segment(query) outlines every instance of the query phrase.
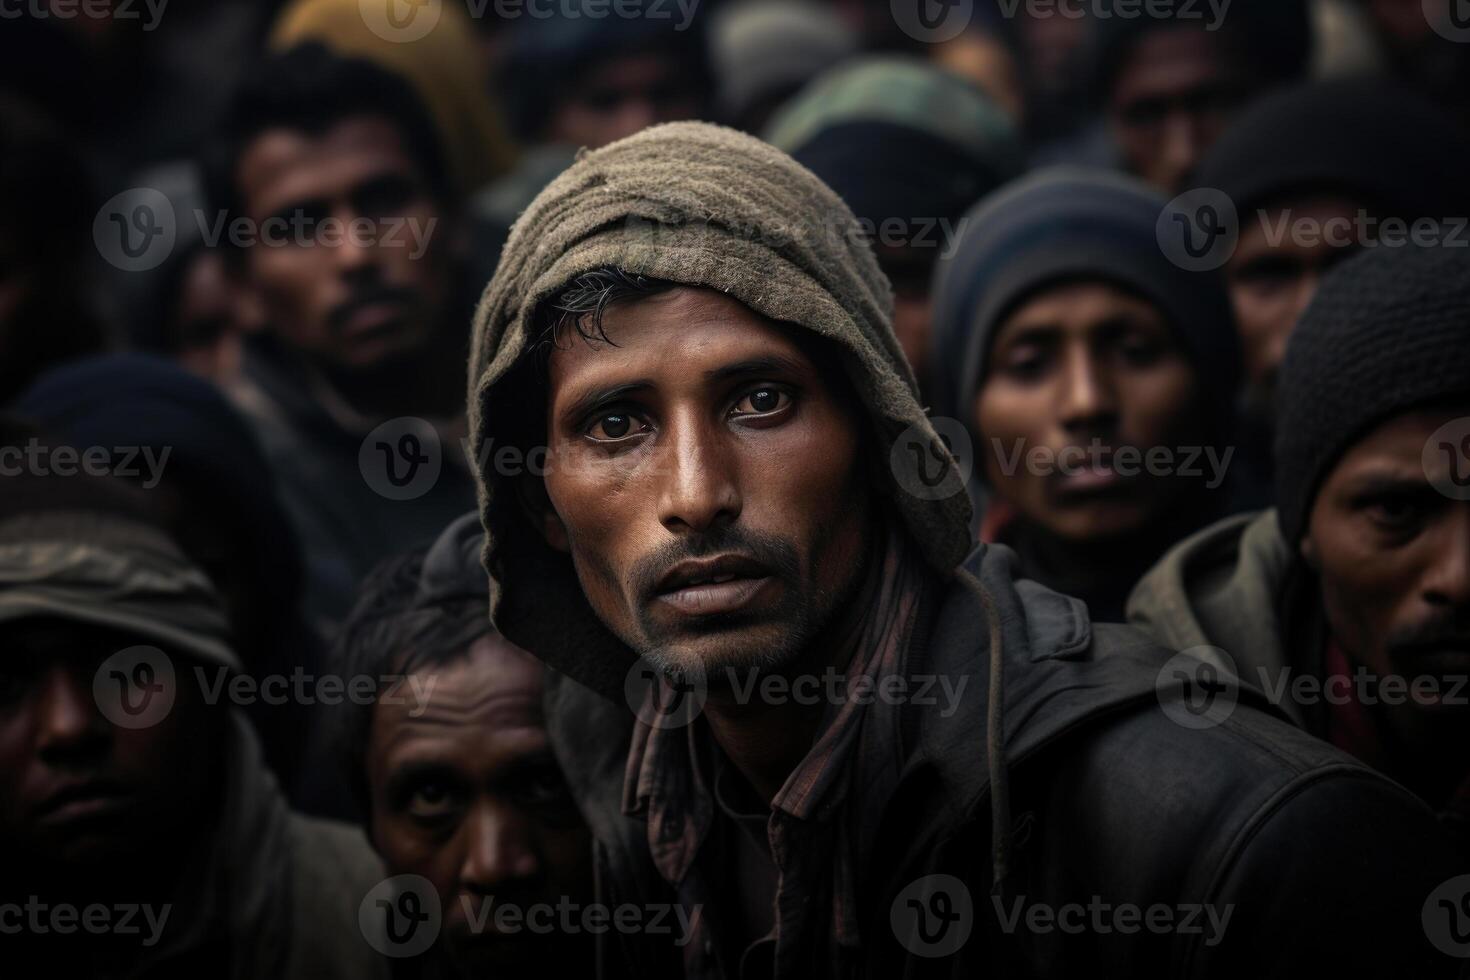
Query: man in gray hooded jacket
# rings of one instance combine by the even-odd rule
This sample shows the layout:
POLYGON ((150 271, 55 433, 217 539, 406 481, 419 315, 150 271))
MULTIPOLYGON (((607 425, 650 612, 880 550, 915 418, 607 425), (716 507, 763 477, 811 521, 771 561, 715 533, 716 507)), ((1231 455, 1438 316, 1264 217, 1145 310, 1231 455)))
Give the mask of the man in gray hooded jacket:
POLYGON ((583 155, 519 219, 477 314, 468 407, 478 467, 492 618, 505 636, 549 664, 548 729, 595 838, 602 903, 638 909, 601 936, 606 970, 639 977, 1144 976, 1286 976, 1377 967, 1431 977, 1456 967, 1425 938, 1419 910, 1448 871, 1433 816, 1404 791, 1268 713, 1262 698, 1221 699, 1132 628, 1091 624, 1081 603, 1017 578, 1006 548, 971 549, 964 477, 923 413, 891 327, 892 295, 850 213, 830 190, 775 148, 716 126, 673 123, 583 155))

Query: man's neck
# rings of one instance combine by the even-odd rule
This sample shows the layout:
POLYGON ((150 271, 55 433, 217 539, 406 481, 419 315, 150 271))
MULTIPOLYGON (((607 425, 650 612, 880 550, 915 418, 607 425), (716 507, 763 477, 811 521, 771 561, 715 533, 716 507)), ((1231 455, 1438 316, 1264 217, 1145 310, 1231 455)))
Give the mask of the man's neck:
MULTIPOLYGON (((769 804, 807 755, 821 731, 830 706, 824 696, 767 700, 757 697, 740 697, 733 691, 711 691, 702 713, 718 746, 755 791, 769 804)), ((818 692, 826 692, 825 678, 848 671, 856 655, 864 619, 874 603, 881 581, 881 561, 871 556, 863 567, 871 569, 833 617, 828 627, 793 661, 776 670, 763 671, 750 678, 749 691, 758 691, 765 676, 784 677, 784 690, 791 692, 798 678, 816 678, 818 692)), ((876 541, 869 551, 876 551, 876 541)))

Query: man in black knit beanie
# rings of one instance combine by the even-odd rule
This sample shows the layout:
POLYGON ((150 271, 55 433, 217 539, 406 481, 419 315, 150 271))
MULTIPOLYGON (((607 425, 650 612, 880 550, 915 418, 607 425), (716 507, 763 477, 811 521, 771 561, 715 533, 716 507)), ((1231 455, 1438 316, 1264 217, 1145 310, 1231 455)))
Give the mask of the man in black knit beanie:
POLYGON ((1281 377, 1276 459, 1277 510, 1231 518, 1178 545, 1140 584, 1129 601, 1130 620, 1179 650, 1203 645, 1307 729, 1386 773, 1436 807, 1464 845, 1470 845, 1470 764, 1460 749, 1470 733, 1470 293, 1470 253, 1463 248, 1372 248, 1331 272, 1290 338, 1281 377))

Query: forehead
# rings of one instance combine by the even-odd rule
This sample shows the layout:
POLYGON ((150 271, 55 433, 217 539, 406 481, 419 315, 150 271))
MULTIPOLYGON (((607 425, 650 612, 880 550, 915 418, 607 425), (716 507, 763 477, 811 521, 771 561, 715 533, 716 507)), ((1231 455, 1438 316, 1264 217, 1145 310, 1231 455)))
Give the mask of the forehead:
POLYGON ((264 202, 316 196, 348 186, 366 176, 386 171, 397 172, 413 171, 413 162, 395 125, 386 118, 370 116, 348 118, 318 133, 283 127, 263 131, 244 149, 236 170, 243 201, 257 208, 268 207, 264 202))
POLYGON ((693 379, 690 373, 752 359, 775 358, 816 374, 818 368, 806 343, 798 343, 796 330, 771 321, 727 295, 708 289, 678 286, 634 301, 618 303, 605 310, 602 326, 610 344, 597 339, 585 340, 571 331, 559 341, 549 360, 552 403, 575 387, 625 383, 633 377, 693 379))
POLYGON ((1149 32, 1133 45, 1125 58, 1117 83, 1118 97, 1133 97, 1187 87, 1210 80, 1233 67, 1229 54, 1229 43, 1222 31, 1209 32, 1195 27, 1177 27, 1149 32))
POLYGON ((542 704, 543 670, 539 662, 496 634, 479 638, 464 655, 447 663, 422 667, 382 693, 373 709, 373 747, 386 750, 415 741, 460 741, 488 746, 497 734, 531 733, 539 737, 545 732, 542 704))
POLYGON ((1339 483, 1356 478, 1379 474, 1436 483, 1447 478, 1450 468, 1464 453, 1464 447, 1451 445, 1449 453, 1429 443, 1440 428, 1452 421, 1470 414, 1470 403, 1454 409, 1417 410, 1398 415, 1374 427, 1346 450, 1329 475, 1327 482, 1339 483))
POLYGON ((1004 320, 996 338, 997 343, 1019 330, 1040 326, 1063 328, 1085 329, 1102 320, 1122 316, 1141 321, 1162 323, 1162 316, 1151 302, 1129 291, 1107 282, 1082 280, 1065 282, 1044 288, 1020 302, 1004 320))

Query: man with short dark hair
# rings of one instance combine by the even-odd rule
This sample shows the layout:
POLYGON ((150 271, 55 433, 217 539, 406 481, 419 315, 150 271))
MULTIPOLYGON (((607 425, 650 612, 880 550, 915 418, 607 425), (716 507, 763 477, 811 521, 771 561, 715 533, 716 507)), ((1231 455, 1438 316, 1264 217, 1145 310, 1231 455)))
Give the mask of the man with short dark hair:
POLYGON ((250 343, 236 400, 252 421, 282 484, 283 497, 298 527, 308 567, 308 610, 328 624, 345 614, 357 583, 384 557, 424 543, 472 504, 472 488, 458 449, 459 407, 450 395, 461 373, 465 338, 456 322, 456 265, 451 247, 457 201, 432 122, 407 83, 366 61, 339 57, 311 43, 264 60, 237 98, 211 179, 227 258, 245 297, 244 321, 264 324, 250 343), (410 486, 418 473, 439 473, 410 486))
POLYGON ((479 529, 476 514, 456 522, 434 547, 390 559, 370 576, 336 644, 342 676, 384 678, 373 704, 344 706, 334 740, 371 841, 392 875, 419 875, 437 894, 443 925, 423 975, 448 978, 592 975, 594 935, 579 925, 593 900, 590 837, 549 744, 543 716, 542 664, 495 633, 489 622, 478 535, 463 539, 461 528, 479 529), (573 908, 576 918, 558 917, 557 907, 573 908))
POLYGON ((1142 581, 1129 602, 1130 618, 1162 642, 1180 649, 1208 645, 1225 652, 1241 682, 1267 693, 1296 723, 1394 778, 1440 811, 1470 855, 1470 768, 1459 750, 1470 733, 1470 442, 1470 283, 1461 249, 1379 246, 1343 264, 1328 276, 1288 344, 1280 385, 1282 403, 1276 447, 1278 509, 1229 519, 1180 544, 1142 581))
POLYGON ((1306 0, 1240 0, 1219 4, 1178 4, 1143 5, 1124 0, 1103 0, 1098 15, 1098 34, 1091 88, 1099 100, 1124 168, 1168 194, 1178 193, 1201 158, 1243 107, 1272 87, 1303 77, 1312 52, 1312 29, 1306 0))
POLYGON ((541 194, 518 223, 477 315, 469 404, 473 445, 504 454, 479 472, 492 617, 505 636, 548 663, 548 726, 573 790, 598 839, 598 875, 618 902, 698 910, 692 942, 644 931, 608 948, 603 966, 642 977, 1081 975, 1287 976, 1306 969, 1451 972, 1455 964, 1430 949, 1419 916, 1449 850, 1429 812, 1406 792, 1256 707, 1251 693, 1216 725, 1171 721, 1213 705, 1165 669, 1168 655, 1128 627, 1091 623, 1079 602, 1016 578, 1007 549, 971 546, 963 475, 924 415, 891 325, 892 295, 860 234, 829 234, 835 214, 850 231, 857 222, 833 192, 775 148, 727 129, 688 123, 660 126, 586 155, 541 194), (1117 929, 1108 915, 1078 926, 1073 910, 1157 906, 1214 910, 1216 929, 1117 929))

